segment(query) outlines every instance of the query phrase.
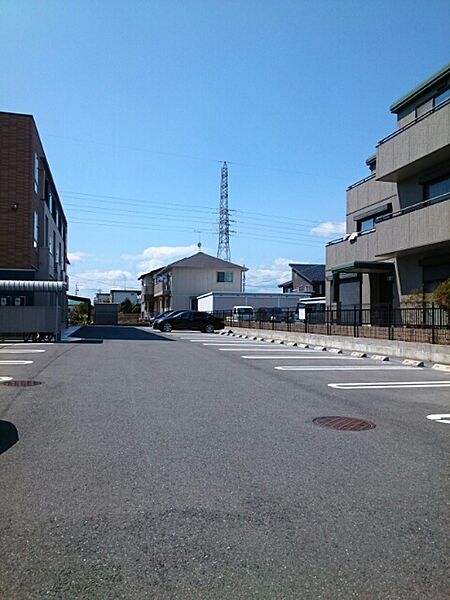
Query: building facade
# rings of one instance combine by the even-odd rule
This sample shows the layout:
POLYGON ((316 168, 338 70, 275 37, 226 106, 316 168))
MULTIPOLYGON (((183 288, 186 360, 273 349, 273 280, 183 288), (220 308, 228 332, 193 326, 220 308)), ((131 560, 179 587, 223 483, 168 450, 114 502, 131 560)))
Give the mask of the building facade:
POLYGON ((397 129, 377 144, 375 155, 366 160, 371 175, 347 188, 346 236, 329 243, 326 248, 326 288, 327 304, 332 306, 369 305, 381 305, 400 306, 413 296, 427 298, 426 294, 433 291, 438 284, 450 277, 450 65, 448 65, 391 105, 390 110, 397 118, 397 129))
MULTIPOLYGON (((45 154, 33 116, 29 115, 0 112, 0 279, 5 280, 51 281, 67 283, 67 221, 45 154)), ((52 295, 30 291, 25 293, 12 289, 2 291, 0 302, 2 306, 15 305, 45 305, 62 299, 52 295)))
POLYGON ((247 269, 242 266, 211 256, 202 252, 198 252, 194 255, 180 260, 140 276, 142 287, 142 311, 145 317, 153 313, 157 314, 169 310, 197 310, 197 297, 212 291, 220 291, 241 292, 243 286, 242 282, 243 274, 247 269))

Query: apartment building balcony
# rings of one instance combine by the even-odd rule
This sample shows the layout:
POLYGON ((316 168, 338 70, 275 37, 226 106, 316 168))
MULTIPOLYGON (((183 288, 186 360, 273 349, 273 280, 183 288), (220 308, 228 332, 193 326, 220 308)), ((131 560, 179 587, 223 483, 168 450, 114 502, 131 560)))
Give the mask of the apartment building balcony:
POLYGON ((327 258, 327 265, 332 265, 333 272, 341 267, 350 272, 370 272, 370 263, 377 270, 376 263, 395 256, 419 251, 425 248, 429 249, 449 246, 450 216, 450 194, 445 194, 430 200, 414 205, 376 219, 374 228, 364 232, 356 232, 327 244, 326 250, 327 258), (360 268, 356 264, 361 263, 360 268))
POLYGON ((395 182, 411 176, 440 162, 450 160, 450 98, 405 126, 399 129, 379 142, 377 146, 376 173, 376 180, 395 182))
POLYGON ((155 297, 160 296, 166 296, 171 294, 171 286, 170 282, 164 281, 153 284, 155 285, 154 286, 154 290, 153 294, 155 297))
POLYGON ((450 246, 449 238, 450 226, 450 193, 435 198, 378 218, 375 225, 377 236, 377 257, 387 257, 407 253, 425 248, 450 246))

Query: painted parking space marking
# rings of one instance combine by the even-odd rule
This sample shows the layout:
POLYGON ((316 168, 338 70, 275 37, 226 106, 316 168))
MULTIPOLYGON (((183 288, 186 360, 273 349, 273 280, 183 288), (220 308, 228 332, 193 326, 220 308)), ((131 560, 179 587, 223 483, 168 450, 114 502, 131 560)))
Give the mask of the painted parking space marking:
POLYGON ((12 379, 12 377, 4 376, 0 376, 0 383, 7 381, 11 381, 12 379))
POLYGON ((38 353, 44 353, 47 351, 43 349, 28 349, 18 348, 16 349, 0 349, 0 353, 3 354, 19 354, 38 353))
POLYGON ((450 380, 442 381, 436 381, 430 380, 428 381, 419 381, 387 382, 373 382, 361 383, 357 382, 343 383, 329 383, 328 387, 337 389, 350 390, 373 389, 391 389, 414 388, 429 388, 450 387, 450 380))
POLYGON ((290 355, 282 354, 284 355, 263 356, 242 355, 241 358, 248 359, 260 360, 267 359, 278 360, 282 359, 303 360, 351 360, 358 361, 362 359, 346 356, 323 356, 321 355, 315 356, 295 355, 294 353, 290 355))
POLYGON ((427 419, 440 423, 450 424, 450 414, 434 414, 430 415, 427 415, 427 419))
POLYGON ((55 344, 52 342, 0 342, 0 347, 7 346, 34 346, 39 345, 50 346, 55 344))
POLYGON ((31 364, 34 362, 30 360, 0 360, 0 365, 20 365, 31 364))
POLYGON ((346 370, 350 371, 355 370, 381 370, 385 371, 398 370, 415 370, 411 367, 401 366, 359 366, 355 365, 351 366, 329 365, 315 365, 313 366, 279 366, 273 367, 277 370, 290 371, 329 371, 346 370))
POLYGON ((317 354, 310 350, 296 349, 291 350, 287 348, 269 347, 252 347, 249 345, 242 347, 223 347, 217 348, 221 351, 238 352, 245 351, 246 348, 249 348, 251 352, 284 352, 284 353, 288 352, 294 354, 300 353, 311 354, 317 354))
POLYGON ((267 346, 269 345, 262 342, 258 342, 244 341, 241 340, 233 342, 208 342, 203 339, 201 340, 190 340, 194 343, 201 343, 207 346, 225 346, 223 347, 230 346, 267 346))

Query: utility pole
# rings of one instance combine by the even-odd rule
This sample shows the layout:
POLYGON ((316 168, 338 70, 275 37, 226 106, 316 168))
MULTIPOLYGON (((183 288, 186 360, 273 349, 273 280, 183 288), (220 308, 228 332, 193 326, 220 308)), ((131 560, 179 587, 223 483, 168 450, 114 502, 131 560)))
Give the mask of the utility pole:
POLYGON ((219 236, 217 257, 229 261, 231 260, 230 243, 230 222, 228 204, 228 170, 227 163, 224 161, 221 171, 220 197, 219 220, 219 236))

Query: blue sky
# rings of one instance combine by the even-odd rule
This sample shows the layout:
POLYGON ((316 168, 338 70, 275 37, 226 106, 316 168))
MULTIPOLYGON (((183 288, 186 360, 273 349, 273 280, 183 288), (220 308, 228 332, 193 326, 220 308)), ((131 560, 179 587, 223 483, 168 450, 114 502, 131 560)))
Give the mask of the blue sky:
POLYGON ((196 0, 118 0, 0 0, 1 110, 34 114, 68 220, 71 290, 77 284, 81 295, 93 295, 99 288, 136 287, 139 273, 196 252, 200 236, 205 253, 217 254, 217 219, 221 162, 229 163, 229 206, 233 212, 232 261, 248 265, 247 289, 270 291, 289 276, 288 262, 324 262, 324 243, 341 235, 345 212, 345 187, 369 174, 364 160, 374 152, 377 141, 395 129, 395 120, 388 110, 391 103, 449 61, 450 6, 447 0, 414 1, 196 0))

